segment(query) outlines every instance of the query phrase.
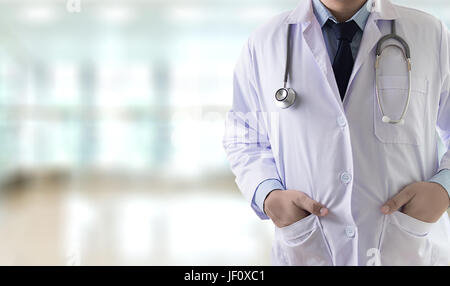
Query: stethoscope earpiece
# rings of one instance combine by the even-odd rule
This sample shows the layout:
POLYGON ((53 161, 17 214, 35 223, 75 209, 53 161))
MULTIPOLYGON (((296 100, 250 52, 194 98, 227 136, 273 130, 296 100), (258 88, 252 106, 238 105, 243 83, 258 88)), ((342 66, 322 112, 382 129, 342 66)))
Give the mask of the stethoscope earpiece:
POLYGON ((385 115, 382 117, 382 121, 385 123, 395 124, 402 125, 404 124, 404 119, 402 118, 398 120, 393 120, 389 117, 385 115))

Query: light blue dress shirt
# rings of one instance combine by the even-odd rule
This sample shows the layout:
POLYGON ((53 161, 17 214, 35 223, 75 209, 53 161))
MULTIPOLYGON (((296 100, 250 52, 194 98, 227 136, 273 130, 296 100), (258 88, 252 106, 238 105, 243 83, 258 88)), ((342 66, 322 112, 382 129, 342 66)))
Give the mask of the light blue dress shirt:
MULTIPOLYGON (((328 52, 331 63, 333 63, 338 47, 338 41, 333 30, 329 25, 325 25, 328 19, 332 20, 335 23, 339 23, 336 19, 326 7, 318 0, 313 0, 312 3, 315 16, 320 26, 321 26, 326 48, 328 52)), ((370 13, 364 4, 363 7, 350 19, 345 22, 355 21, 355 22, 359 28, 355 34, 351 43, 351 47, 353 58, 354 60, 356 58, 360 45, 364 29, 370 13)))
MULTIPOLYGON (((336 23, 338 22, 328 9, 318 0, 313 0, 312 4, 315 16, 320 26, 321 26, 324 39, 331 63, 333 63, 334 58, 338 48, 338 41, 331 27, 325 25, 328 19, 330 19, 336 23)), ((258 185, 253 198, 253 204, 256 204, 261 211, 264 212, 264 200, 271 191, 276 190, 282 190, 286 189, 278 179, 270 178, 265 180, 258 185)), ((346 22, 354 20, 358 26, 359 29, 354 36, 351 45, 352 54, 354 59, 356 58, 360 45, 364 29, 370 13, 364 4, 363 7, 350 19, 346 22)), ((450 195, 450 169, 444 169, 438 173, 428 181, 437 183, 444 187, 450 195)))

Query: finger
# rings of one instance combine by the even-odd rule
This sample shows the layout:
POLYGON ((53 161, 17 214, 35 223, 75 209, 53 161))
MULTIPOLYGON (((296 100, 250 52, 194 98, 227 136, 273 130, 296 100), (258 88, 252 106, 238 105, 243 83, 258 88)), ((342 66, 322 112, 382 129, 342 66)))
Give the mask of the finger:
POLYGON ((302 192, 298 192, 295 197, 293 201, 294 204, 298 207, 315 215, 320 216, 326 216, 328 213, 328 209, 323 205, 315 201, 308 196, 302 192))
POLYGON ((390 199, 382 206, 381 211, 382 213, 386 214, 390 214, 396 211, 411 200, 414 195, 409 189, 406 189, 401 191, 390 199))

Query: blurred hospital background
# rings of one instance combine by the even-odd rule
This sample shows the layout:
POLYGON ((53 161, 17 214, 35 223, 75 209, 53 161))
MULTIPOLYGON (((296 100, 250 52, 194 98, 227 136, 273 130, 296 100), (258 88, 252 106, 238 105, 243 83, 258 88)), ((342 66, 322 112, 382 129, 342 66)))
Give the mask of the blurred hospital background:
MULTIPOLYGON (((270 265, 272 222, 259 220, 236 188, 221 145, 225 113, 230 107, 232 96, 232 71, 240 50, 250 32, 276 14, 294 8, 299 0, 65 0, 0 0, 0 265, 237 265, 270 265)), ((427 11, 450 24, 450 6, 447 0, 404 0, 396 2, 427 11)))

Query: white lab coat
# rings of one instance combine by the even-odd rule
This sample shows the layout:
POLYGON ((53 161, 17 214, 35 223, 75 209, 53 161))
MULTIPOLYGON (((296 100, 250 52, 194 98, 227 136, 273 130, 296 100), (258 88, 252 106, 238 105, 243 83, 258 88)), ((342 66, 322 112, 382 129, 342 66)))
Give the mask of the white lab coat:
MULTIPOLYGON (((367 23, 344 101, 341 100, 320 27, 313 13, 310 0, 301 0, 295 10, 278 15, 251 35, 235 68, 233 108, 228 115, 224 145, 238 186, 248 201, 252 201, 257 186, 266 179, 279 179, 286 189, 300 190, 329 208, 329 215, 322 218, 312 215, 283 228, 275 228, 275 237, 272 249, 273 265, 404 265, 450 265, 450 224, 447 212, 435 223, 425 223, 399 212, 384 216, 380 211, 381 205, 411 182, 429 180, 439 169, 450 168, 450 151, 446 152, 439 163, 436 130, 449 148, 450 138, 450 33, 439 20, 423 12, 395 5, 386 0, 377 1, 367 23), (390 22, 396 18, 397 32, 410 44, 412 60, 412 92, 410 106, 403 126, 383 123, 375 97, 375 45, 383 35, 390 33, 390 22), (291 77, 288 85, 297 91, 296 106, 283 110, 277 108, 274 101, 274 92, 282 86, 285 65, 287 26, 293 23, 292 36, 293 48, 291 77)), ((380 84, 385 111, 392 118, 399 118, 406 97, 407 75, 404 61, 399 50, 387 49, 383 54, 380 84)), ((268 218, 256 205, 251 206, 261 218, 268 218)))

